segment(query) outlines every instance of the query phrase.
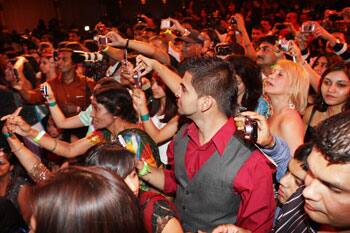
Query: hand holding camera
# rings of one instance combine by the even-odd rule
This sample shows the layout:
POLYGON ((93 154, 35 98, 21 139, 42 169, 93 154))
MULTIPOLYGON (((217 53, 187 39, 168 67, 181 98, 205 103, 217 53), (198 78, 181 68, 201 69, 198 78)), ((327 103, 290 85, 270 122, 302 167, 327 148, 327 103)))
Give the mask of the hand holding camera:
POLYGON ((41 84, 40 87, 40 91, 45 99, 48 101, 55 101, 55 97, 51 87, 46 81, 45 83, 41 84))
POLYGON ((118 47, 124 48, 126 45, 127 40, 121 36, 121 35, 116 32, 112 31, 111 31, 106 34, 106 38, 108 38, 108 40, 106 44, 107 45, 118 47))
POLYGON ((142 55, 138 55, 136 58, 136 66, 134 70, 134 72, 139 72, 141 77, 145 75, 153 70, 153 65, 156 61, 153 59, 148 58, 142 55))
POLYGON ((245 138, 254 142, 263 147, 268 148, 272 147, 274 143, 274 140, 272 134, 271 134, 266 120, 265 117, 254 112, 247 111, 245 112, 240 113, 240 115, 235 117, 234 119, 238 130, 243 131, 244 135, 245 138))

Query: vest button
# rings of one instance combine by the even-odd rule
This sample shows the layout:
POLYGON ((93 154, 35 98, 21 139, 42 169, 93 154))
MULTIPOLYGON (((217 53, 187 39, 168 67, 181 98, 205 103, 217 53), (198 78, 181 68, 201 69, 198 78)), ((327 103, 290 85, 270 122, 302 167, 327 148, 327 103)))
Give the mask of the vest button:
POLYGON ((189 195, 190 194, 188 190, 186 190, 185 193, 187 195, 189 195))
POLYGON ((184 206, 181 207, 183 208, 181 209, 186 210, 186 207, 184 206))

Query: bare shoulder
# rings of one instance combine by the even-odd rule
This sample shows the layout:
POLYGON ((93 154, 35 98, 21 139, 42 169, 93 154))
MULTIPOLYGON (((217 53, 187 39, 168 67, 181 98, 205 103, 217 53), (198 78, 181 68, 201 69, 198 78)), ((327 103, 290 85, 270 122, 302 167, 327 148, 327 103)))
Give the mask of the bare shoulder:
POLYGON ((297 111, 292 109, 288 109, 282 114, 280 124, 281 122, 280 126, 283 128, 287 128, 294 129, 290 127, 303 126, 305 125, 303 120, 302 120, 301 116, 297 111))

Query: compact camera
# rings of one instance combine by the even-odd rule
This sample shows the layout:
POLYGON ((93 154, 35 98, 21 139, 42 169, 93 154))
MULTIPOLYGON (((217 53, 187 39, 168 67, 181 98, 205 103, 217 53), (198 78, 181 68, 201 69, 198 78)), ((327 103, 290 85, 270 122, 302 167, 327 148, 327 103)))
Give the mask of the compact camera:
POLYGON ((168 29, 172 26, 171 23, 170 19, 162 19, 161 22, 160 28, 161 30, 166 29, 168 29))
POLYGON ((310 24, 302 24, 301 31, 302 32, 313 32, 315 29, 315 25, 311 23, 312 24, 308 23, 310 24))
POLYGON ((289 45, 290 45, 289 41, 284 39, 281 39, 277 41, 277 45, 279 49, 285 52, 289 50, 289 45))
POLYGON ((245 116, 241 116, 244 118, 243 122, 238 122, 236 123, 238 128, 241 128, 245 138, 247 138, 252 141, 255 142, 257 141, 258 133, 258 125, 257 121, 245 116), (240 125, 241 124, 243 125, 240 125))

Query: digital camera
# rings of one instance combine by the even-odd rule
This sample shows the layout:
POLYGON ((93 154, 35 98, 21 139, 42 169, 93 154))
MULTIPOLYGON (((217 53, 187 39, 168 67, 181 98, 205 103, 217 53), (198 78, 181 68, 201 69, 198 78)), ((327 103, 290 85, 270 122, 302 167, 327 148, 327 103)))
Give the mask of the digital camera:
POLYGON ((245 137, 246 137, 250 140, 254 142, 258 141, 257 140, 258 134, 258 124, 256 120, 251 119, 248 117, 244 116, 243 127, 242 126, 243 130, 242 131, 245 137))

